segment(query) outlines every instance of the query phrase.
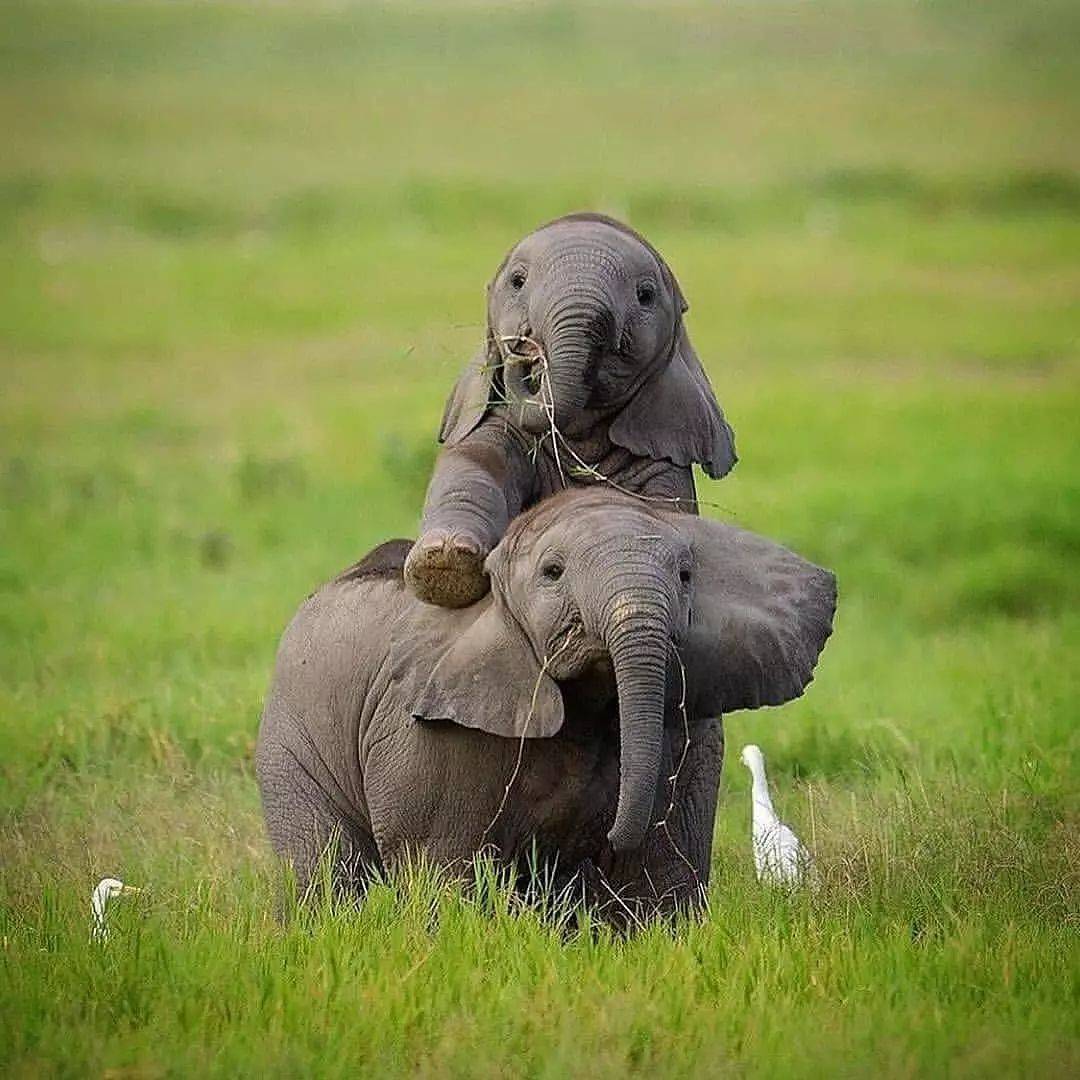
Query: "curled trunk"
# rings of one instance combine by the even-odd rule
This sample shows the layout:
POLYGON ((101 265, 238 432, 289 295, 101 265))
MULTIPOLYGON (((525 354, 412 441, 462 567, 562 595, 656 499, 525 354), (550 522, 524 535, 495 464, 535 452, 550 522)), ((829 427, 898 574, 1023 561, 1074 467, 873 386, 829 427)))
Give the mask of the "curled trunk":
POLYGON ((586 407, 589 397, 589 383, 592 366, 609 340, 612 332, 610 315, 601 297, 577 296, 550 309, 539 326, 544 356, 526 356, 507 369, 507 384, 512 394, 522 403, 521 422, 525 429, 537 434, 549 431, 553 423, 572 421, 574 413, 586 407))

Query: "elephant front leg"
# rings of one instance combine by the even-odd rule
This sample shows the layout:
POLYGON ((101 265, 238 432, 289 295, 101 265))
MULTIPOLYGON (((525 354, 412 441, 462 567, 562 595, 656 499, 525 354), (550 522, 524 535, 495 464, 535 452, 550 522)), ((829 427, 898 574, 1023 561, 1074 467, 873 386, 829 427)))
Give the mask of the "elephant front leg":
POLYGON ((534 469, 514 433, 492 417, 457 445, 446 450, 438 459, 427 494, 420 535, 405 563, 404 574, 407 586, 420 600, 448 608, 465 607, 484 596, 489 586, 483 567, 484 559, 501 538, 511 519, 520 512, 529 494, 534 469))

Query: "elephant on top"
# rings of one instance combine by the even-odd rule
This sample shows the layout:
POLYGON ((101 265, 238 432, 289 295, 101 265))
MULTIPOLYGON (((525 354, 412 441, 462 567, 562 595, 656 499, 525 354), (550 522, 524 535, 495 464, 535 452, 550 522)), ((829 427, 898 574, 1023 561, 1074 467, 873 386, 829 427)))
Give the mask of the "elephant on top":
POLYGON ((518 514, 545 497, 569 486, 605 482, 617 489, 690 512, 697 512, 692 465, 698 463, 713 478, 723 477, 736 463, 734 439, 683 324, 687 305, 675 276, 653 246, 629 227, 599 214, 576 213, 551 222, 524 238, 507 254, 487 289, 487 341, 459 379, 447 403, 439 435, 443 445, 426 496, 420 535, 403 569, 407 585, 421 600, 447 607, 467 606, 488 591, 483 561, 518 514))

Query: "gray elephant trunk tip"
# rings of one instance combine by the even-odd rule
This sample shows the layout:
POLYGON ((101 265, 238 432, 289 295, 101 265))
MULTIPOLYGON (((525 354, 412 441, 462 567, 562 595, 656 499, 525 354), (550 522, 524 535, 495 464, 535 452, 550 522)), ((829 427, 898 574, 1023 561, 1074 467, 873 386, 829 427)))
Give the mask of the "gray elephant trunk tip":
POLYGON ((608 831, 607 838, 613 850, 617 853, 623 853, 639 849, 643 845, 649 825, 649 819, 646 817, 632 823, 627 822, 617 823, 608 831))

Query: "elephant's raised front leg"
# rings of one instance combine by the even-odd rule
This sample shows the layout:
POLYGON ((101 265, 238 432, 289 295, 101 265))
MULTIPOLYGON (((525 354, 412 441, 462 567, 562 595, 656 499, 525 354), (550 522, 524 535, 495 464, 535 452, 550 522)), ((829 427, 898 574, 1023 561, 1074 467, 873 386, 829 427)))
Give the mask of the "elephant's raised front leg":
POLYGON ((420 536, 407 558, 404 570, 406 584, 419 599, 444 607, 457 608, 470 605, 487 593, 488 581, 483 568, 484 559, 503 536, 510 521, 520 512, 531 494, 535 473, 520 436, 501 419, 491 415, 457 445, 447 448, 437 461, 427 493, 420 536))

